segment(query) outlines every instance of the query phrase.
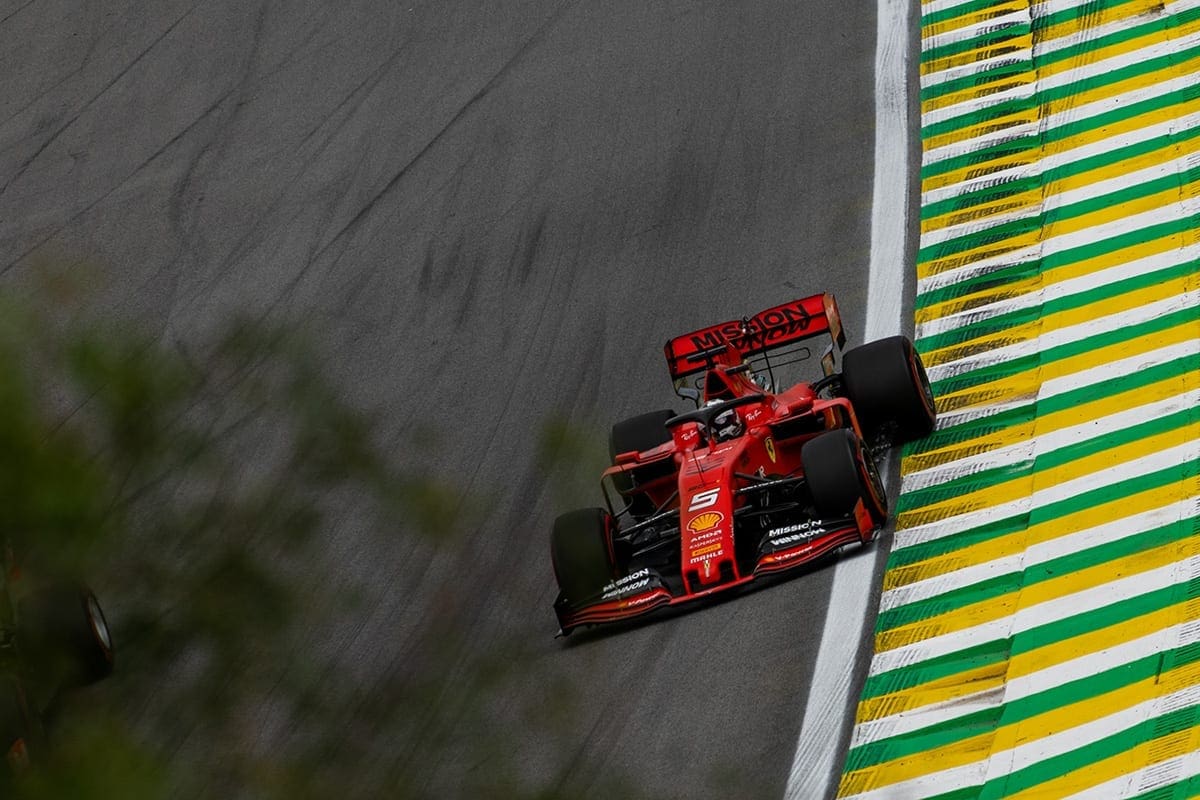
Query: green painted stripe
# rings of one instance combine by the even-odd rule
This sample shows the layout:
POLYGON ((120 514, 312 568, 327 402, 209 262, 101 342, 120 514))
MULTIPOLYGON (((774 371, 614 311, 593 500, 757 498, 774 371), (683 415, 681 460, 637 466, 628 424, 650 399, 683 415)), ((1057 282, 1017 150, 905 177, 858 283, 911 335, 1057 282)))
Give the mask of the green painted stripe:
MULTIPOLYGON (((1039 520, 1053 521, 1101 504, 1132 497, 1138 494, 1196 477, 1200 470, 1194 461, 1130 478, 1118 484, 1082 492, 1076 496, 1059 500, 1037 509, 1039 520)), ((1030 516, 1023 513, 990 520, 985 523, 947 536, 894 550, 888 555, 887 570, 907 567, 1008 535, 1027 530, 1030 516)))
POLYGON ((1189 423, 1192 409, 1188 408, 1160 417, 1142 421, 1123 429, 1106 432, 1098 436, 1074 441, 1063 447, 1037 456, 1036 463, 1028 462, 1001 465, 970 475, 963 476, 932 486, 904 492, 897 502, 896 514, 915 511, 971 493, 997 487, 1013 480, 1040 472, 1060 468, 1068 464, 1133 442, 1184 427, 1189 423))
MULTIPOLYGON (((923 30, 932 25, 937 24, 987 11, 996 5, 995 0, 973 0, 973 1, 921 14, 920 25, 923 30)), ((925 38, 923 33, 921 38, 925 38)))
POLYGON ((995 800, 1026 790, 1126 752, 1133 746, 1194 727, 1200 720, 1200 706, 1189 706, 1154 718, 1142 721, 1127 729, 1059 756, 1053 757, 987 782, 982 789, 979 800, 995 800))
POLYGON ((1037 416, 1037 406, 1033 399, 1029 401, 993 414, 966 420, 957 424, 936 430, 928 437, 922 440, 906 444, 902 452, 905 457, 965 444, 1030 421, 1037 416))
POLYGON ((1035 53, 1029 61, 998 65, 963 77, 922 88, 919 96, 923 102, 959 91, 1000 82, 1016 75, 1025 74, 1048 67, 1063 61, 1080 57, 1116 45, 1158 32, 1165 32, 1193 22, 1200 18, 1200 9, 1192 8, 1177 14, 1155 18, 1148 22, 1112 32, 1103 36, 1078 42, 1049 52, 1035 53))
POLYGON ((962 650, 893 670, 869 675, 864 684, 863 699, 870 699, 893 694, 971 671, 1000 664, 1012 658, 1076 636, 1088 634, 1154 613, 1178 601, 1182 584, 1159 589, 1090 611, 1085 615, 1063 619, 1025 631, 1013 640, 995 640, 978 644, 962 650))
POLYGON ((921 248, 918 252, 918 261, 922 263, 945 259, 957 254, 1005 241, 1041 229, 1046 225, 1077 218, 1172 190, 1182 191, 1182 187, 1200 180, 1200 165, 1178 172, 1174 172, 1136 184, 1127 185, 1120 189, 1103 195, 1095 196, 1046 211, 1001 223, 921 248))
POLYGON ((906 447, 903 455, 918 454, 962 444, 1030 421, 1038 415, 1047 416, 1094 400, 1098 400, 1135 390, 1182 375, 1196 367, 1196 357, 1191 354, 1161 364, 1127 373, 1098 385, 1086 386, 1003 411, 995 415, 972 420, 936 431, 925 439, 906 447))
MULTIPOLYGON (((1042 143, 1050 144, 1075 136, 1102 129, 1141 115, 1167 109, 1176 106, 1186 106, 1200 97, 1200 84, 1194 84, 1180 90, 1144 99, 1095 116, 1075 120, 1031 134, 1022 135, 957 156, 922 165, 921 181, 941 174, 975 166, 982 174, 986 174, 985 166, 991 162, 1021 158, 1027 163, 1039 159, 1042 143)), ((1190 112, 1181 108, 1177 116, 1183 116, 1190 112)), ((997 170, 1007 167, 995 166, 997 170)))
MULTIPOLYGON (((1044 174, 1034 174, 990 184, 976 191, 956 194, 944 200, 926 204, 922 207, 921 218, 923 222, 946 215, 969 210, 986 204, 999 202, 1019 194, 1041 190, 1045 178, 1044 174)), ((1163 137, 1166 145, 1170 143, 1170 137, 1163 137)))
POLYGON ((1038 89, 1027 97, 1020 97, 994 104, 924 126, 921 131, 922 137, 926 139, 951 133, 958 130, 1027 111, 1032 108, 1076 96, 1081 93, 1113 85, 1125 80, 1179 67, 1184 62, 1200 57, 1200 45, 1187 50, 1171 52, 1059 86, 1038 89))
POLYGON ((1161 150, 1164 156, 1179 144, 1200 136, 1200 125, 1122 147, 1104 151, 1083 159, 1046 170, 1042 173, 1023 177, 988 186, 975 191, 958 194, 945 200, 924 204, 921 214, 922 220, 930 220, 944 215, 968 210, 978 206, 1001 201, 1012 196, 1039 189, 1043 186, 1082 175, 1094 170, 1113 167, 1123 161, 1139 158, 1161 150))
POLYGON ((1032 35, 1032 25, 1028 20, 1006 25, 1002 30, 990 30, 979 36, 951 42, 941 46, 924 50, 921 57, 922 64, 975 51, 985 52, 993 50, 1023 49, 1021 45, 1013 40, 1023 39, 1032 35))
MULTIPOLYGON (((1040 261, 1034 260, 1017 262, 992 269, 984 274, 973 274, 963 275, 960 280, 918 294, 914 304, 920 310, 934 305, 967 298, 976 295, 985 294, 989 296, 1010 286, 1017 286, 1028 280, 1041 274, 1040 261)), ((1178 230, 1173 229, 1159 234, 1168 235, 1178 230)), ((1151 236, 1144 240, 1150 241, 1159 236, 1151 236)), ((1125 245, 1140 243, 1135 240, 1125 245)), ((1114 245, 1113 250, 1121 248, 1114 245)))
MULTIPOLYGON (((962 77, 923 87, 919 93, 920 101, 925 102, 965 90, 986 87, 991 88, 1015 78, 1029 77, 1033 69, 1033 61, 1019 56, 984 70, 967 74, 962 77)), ((1026 81, 1013 81, 1014 87, 1026 81)), ((993 89, 993 91, 1001 91, 1004 89, 993 89)))
POLYGON ((971 785, 958 788, 949 792, 932 797, 923 798, 925 800, 979 800, 980 787, 977 785, 971 785))
POLYGON ((992 577, 970 585, 961 585, 937 596, 882 611, 877 619, 876 633, 882 633, 982 602, 994 600, 1022 589, 1061 576, 1078 572, 1190 537, 1198 517, 1175 521, 1167 525, 1074 553, 1049 560, 1030 568, 992 577))
POLYGON ((933 749, 945 747, 981 734, 991 733, 1002 726, 1011 726, 1075 703, 1086 701, 1154 677, 1159 673, 1168 658, 1175 669, 1200 660, 1200 648, 1191 645, 1151 654, 1120 666, 1090 676, 1049 688, 1041 692, 922 729, 857 747, 848 751, 846 770, 858 770, 933 749))
POLYGON ((1036 320, 1042 316, 1069 311, 1109 301, 1126 294, 1190 275, 1200 267, 1200 260, 1194 259, 1185 262, 1121 280, 1067 296, 1056 298, 1042 306, 1026 307, 920 339, 915 343, 919 351, 925 353, 947 347, 966 344, 978 338, 996 335, 1036 320))
POLYGON ((921 60, 922 64, 948 57, 978 50, 987 50, 1013 38, 1030 35, 1034 31, 1042 31, 1060 24, 1096 14, 1102 10, 1119 7, 1132 0, 1094 0, 1083 5, 1042 16, 1031 16, 1031 21, 1018 23, 1007 26, 1000 31, 989 30, 976 37, 959 40, 939 47, 923 49, 921 60))
POLYGON ((918 309, 986 292, 990 293, 1010 285, 1015 285, 1048 270, 1055 269, 1190 231, 1200 223, 1200 214, 1192 216, 1172 219, 1105 239, 1101 239, 1044 256, 1040 261, 1022 262, 997 269, 984 276, 966 277, 961 281, 918 294, 914 304, 918 309))
POLYGON ((935 396, 974 387, 985 383, 1009 378, 1042 365, 1079 355, 1086 352, 1122 342, 1138 336, 1150 336, 1178 325, 1194 322, 1200 319, 1200 308, 1186 307, 1170 313, 1133 325, 1128 325, 1094 335, 1082 340, 1044 349, 1039 352, 1015 358, 1011 360, 986 366, 955 376, 931 382, 935 396))

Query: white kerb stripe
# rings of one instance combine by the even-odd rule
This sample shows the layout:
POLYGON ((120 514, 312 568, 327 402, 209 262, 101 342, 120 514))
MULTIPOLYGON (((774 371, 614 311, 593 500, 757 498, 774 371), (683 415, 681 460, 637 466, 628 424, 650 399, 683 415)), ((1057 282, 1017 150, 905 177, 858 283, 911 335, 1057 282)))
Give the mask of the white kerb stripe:
POLYGON ((1063 534, 1045 542, 1038 543, 1024 551, 938 575, 885 591, 881 596, 880 611, 884 612, 934 598, 954 589, 968 587, 998 576, 1018 573, 1061 557, 1125 539, 1184 520, 1197 518, 1199 498, 1193 496, 1167 505, 1078 531, 1064 529, 1063 534))
POLYGON ((1006 640, 1019 633, 1076 616, 1178 584, 1190 579, 1193 568, 1186 560, 1132 574, 1105 584, 1022 608, 1014 615, 876 653, 869 674, 875 675, 900 669, 990 642, 1006 640))
POLYGON ((896 531, 893 551, 949 537, 995 521, 1030 513, 1034 509, 1039 508, 1095 490, 1126 482, 1141 476, 1189 463, 1200 458, 1200 441, 1192 440, 1171 448, 1167 448, 1124 463, 1118 468, 1109 468, 1038 490, 1030 496, 963 514, 896 531))
POLYGON ((1200 625, 1179 623, 1096 652, 1087 654, 1008 681, 1003 688, 992 689, 910 710, 856 725, 850 747, 856 747, 889 738, 913 733, 935 725, 942 725, 980 710, 1014 702, 1072 682, 1090 678, 1103 672, 1136 662, 1148 656, 1200 642, 1200 625))
POLYGON ((1146 701, 1096 720, 1055 733, 1008 750, 993 753, 985 760, 881 787, 852 796, 853 800, 892 800, 933 796, 957 788, 982 784, 1076 750, 1091 743, 1128 729, 1173 710, 1195 706, 1200 700, 1200 687, 1189 687, 1171 695, 1146 701))

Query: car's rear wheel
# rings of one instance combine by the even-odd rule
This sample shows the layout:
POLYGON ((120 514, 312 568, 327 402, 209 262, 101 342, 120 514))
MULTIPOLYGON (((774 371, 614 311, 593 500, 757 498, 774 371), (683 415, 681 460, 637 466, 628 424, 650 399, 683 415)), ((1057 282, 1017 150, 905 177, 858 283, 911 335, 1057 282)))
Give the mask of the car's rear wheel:
POLYGON ((906 337, 897 336, 876 341, 851 349, 844 354, 842 375, 843 387, 866 438, 872 439, 881 433, 893 433, 896 444, 921 438, 933 431, 936 415, 935 403, 929 381, 920 356, 906 337))
POLYGON ((52 676, 64 689, 92 684, 110 675, 114 664, 114 650, 108 625, 95 594, 82 584, 65 583, 47 587, 22 600, 17 609, 17 641, 23 655, 48 676, 52 676))
POLYGON ((562 594, 571 603, 580 603, 599 593, 615 576, 610 545, 610 533, 613 522, 607 511, 599 508, 586 508, 562 514, 555 520, 551 536, 551 552, 553 568, 562 594))
MULTIPOLYGON (((672 435, 665 425, 666 421, 676 415, 674 411, 666 409, 646 413, 618 422, 612 426, 609 439, 610 459, 615 461, 617 454, 632 452, 644 452, 672 440, 672 435)), ((642 493, 629 496, 630 512, 634 517, 642 518, 650 514, 656 509, 654 503, 642 493)), ((628 473, 615 476, 614 485, 623 494, 628 495, 637 485, 635 478, 628 473)))
POLYGON ((823 518, 837 518, 851 514, 857 502, 861 500, 875 525, 882 525, 887 520, 887 502, 885 489, 872 456, 865 448, 862 441, 851 429, 839 429, 822 433, 804 443, 800 452, 805 479, 812 497, 816 513, 823 518))
POLYGON ((672 437, 671 432, 665 426, 666 421, 676 415, 674 411, 666 409, 646 413, 624 420, 613 425, 610 434, 610 458, 615 461, 617 454, 629 452, 643 452, 670 441, 672 437))

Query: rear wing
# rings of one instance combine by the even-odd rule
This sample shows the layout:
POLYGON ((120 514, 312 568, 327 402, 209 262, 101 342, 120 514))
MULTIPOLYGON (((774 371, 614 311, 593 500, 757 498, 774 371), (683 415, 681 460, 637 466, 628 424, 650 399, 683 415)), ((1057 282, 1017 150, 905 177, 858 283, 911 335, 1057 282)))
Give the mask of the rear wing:
POLYGON ((735 363, 749 360, 754 356, 797 344, 828 333, 833 341, 821 360, 827 374, 832 371, 834 352, 844 346, 846 339, 836 301, 832 294, 824 293, 793 301, 762 311, 753 316, 714 325, 668 340, 664 349, 672 380, 678 384, 681 379, 706 370, 718 354, 726 354, 720 361, 728 364, 731 354, 735 363))

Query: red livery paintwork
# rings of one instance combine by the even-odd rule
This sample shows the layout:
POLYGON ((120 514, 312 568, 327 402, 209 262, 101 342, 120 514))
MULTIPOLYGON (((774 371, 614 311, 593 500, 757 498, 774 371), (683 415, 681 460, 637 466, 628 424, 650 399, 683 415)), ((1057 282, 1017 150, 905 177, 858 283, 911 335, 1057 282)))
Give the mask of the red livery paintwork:
POLYGON ((887 516, 886 496, 865 436, 884 449, 887 430, 903 429, 911 439, 932 429, 935 411, 922 364, 907 340, 895 339, 858 348, 856 374, 840 372, 844 333, 834 297, 821 294, 779 305, 748 318, 712 326, 669 340, 664 352, 679 395, 695 400, 698 408, 683 414, 656 411, 613 426, 613 464, 601 476, 607 509, 585 509, 559 517, 552 535, 552 558, 561 591, 554 606, 564 635, 578 626, 622 620, 740 587, 762 576, 804 566, 847 545, 868 543, 887 516), (776 390, 781 366, 816 360, 809 346, 817 336, 828 342, 820 360, 824 377, 776 390), (894 394, 901 409, 895 421, 880 409, 894 394), (872 417, 863 421, 853 400, 856 395, 872 417), (873 371, 892 383, 873 386, 873 371))

